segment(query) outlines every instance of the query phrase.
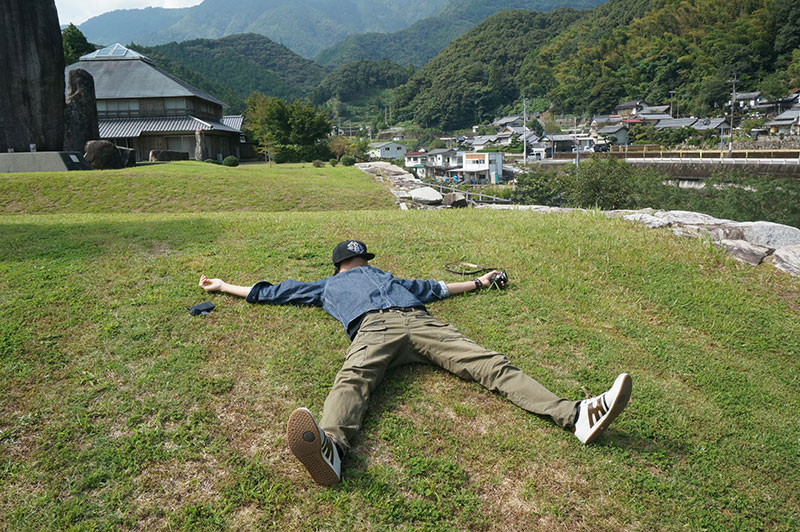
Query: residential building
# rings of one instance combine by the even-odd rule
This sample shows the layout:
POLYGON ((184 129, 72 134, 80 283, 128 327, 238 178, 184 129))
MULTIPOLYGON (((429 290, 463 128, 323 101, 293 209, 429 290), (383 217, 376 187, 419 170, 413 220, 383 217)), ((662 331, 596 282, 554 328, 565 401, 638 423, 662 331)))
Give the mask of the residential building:
POLYGON ((726 118, 707 118, 705 119, 698 119, 691 127, 697 131, 714 130, 719 132, 721 136, 725 136, 730 135, 731 127, 726 118))
POLYGON ((402 159, 406 151, 406 146, 394 141, 390 141, 388 142, 376 142, 370 143, 370 149, 367 153, 371 158, 380 159, 402 159))
POLYGON ((475 153, 464 152, 457 154, 463 162, 463 166, 447 170, 449 175, 460 181, 462 180, 471 183, 479 184, 488 183, 497 184, 502 180, 503 174, 503 152, 479 153, 475 153))
POLYGON ((655 130, 670 129, 677 129, 683 127, 692 127, 697 121, 697 119, 693 117, 689 118, 670 118, 659 120, 654 126, 655 130))
POLYGON ((425 177, 431 179, 444 177, 450 169, 458 167, 461 164, 460 153, 453 149, 436 149, 428 152, 425 163, 425 177))
POLYGON ((542 138, 547 138, 551 143, 551 155, 553 151, 556 153, 572 152, 574 148, 577 144, 575 140, 575 136, 571 134, 545 134, 542 138))
POLYGON ((777 116, 773 119, 765 123, 765 127, 768 128, 771 134, 800 135, 800 107, 795 107, 784 112, 777 116))
POLYGON ((650 107, 645 101, 641 100, 634 100, 632 101, 627 101, 621 103, 615 107, 616 114, 624 118, 629 117, 634 114, 640 111, 645 107, 650 107))
POLYGON ((93 76, 97 103, 100 138, 111 141, 120 146, 135 149, 138 160, 149 160, 150 150, 169 150, 189 153, 189 159, 210 158, 219 160, 229 155, 241 156, 240 149, 244 140, 241 128, 242 119, 241 115, 223 116, 224 102, 159 69, 146 57, 117 43, 81 57, 80 61, 65 68, 65 77, 74 69, 83 69, 93 76), (200 153, 195 149, 199 138, 201 148, 200 153))
POLYGON ((425 163, 427 160, 427 152, 423 151, 416 152, 408 152, 403 155, 405 160, 404 165, 406 168, 413 169, 418 172, 425 168, 425 163))
POLYGON ((610 125, 600 128, 597 132, 600 137, 607 138, 611 144, 620 145, 625 145, 629 143, 628 128, 625 124, 619 124, 615 125, 610 125))
POLYGON ((507 116, 500 118, 496 119, 490 126, 500 128, 504 128, 510 126, 523 126, 523 116, 519 115, 515 115, 513 116, 507 116))

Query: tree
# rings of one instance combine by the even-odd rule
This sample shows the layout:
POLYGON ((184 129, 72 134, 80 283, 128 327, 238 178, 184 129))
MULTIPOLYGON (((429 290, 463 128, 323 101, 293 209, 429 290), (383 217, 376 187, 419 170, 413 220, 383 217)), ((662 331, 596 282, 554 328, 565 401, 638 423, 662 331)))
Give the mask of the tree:
POLYGON ((331 152, 335 155, 337 159, 341 158, 347 150, 349 142, 344 136, 338 135, 331 139, 329 146, 331 152))
POLYGON ((291 104, 287 104, 278 98, 268 97, 259 92, 255 92, 247 99, 246 122, 246 128, 258 143, 260 152, 265 153, 278 146, 315 146, 330 133, 332 125, 325 115, 312 106, 298 101, 291 104))
POLYGON ((93 52, 97 47, 89 43, 83 34, 74 24, 70 23, 67 27, 62 30, 62 39, 64 52, 65 64, 70 65, 77 62, 83 55, 93 52))

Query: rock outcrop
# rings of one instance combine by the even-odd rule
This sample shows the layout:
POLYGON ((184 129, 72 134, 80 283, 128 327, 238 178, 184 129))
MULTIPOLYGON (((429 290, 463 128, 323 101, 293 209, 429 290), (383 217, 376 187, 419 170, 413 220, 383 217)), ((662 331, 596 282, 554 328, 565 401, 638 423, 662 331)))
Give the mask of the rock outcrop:
POLYGON ((71 151, 84 152, 87 141, 100 139, 99 132, 94 79, 85 69, 74 69, 69 72, 67 87, 67 95, 65 113, 64 151, 71 151))
POLYGON ((0 77, 0 152, 6 152, 10 149, 19 152, 31 152, 31 145, 35 145, 35 151, 62 151, 64 138, 64 95, 65 87, 63 46, 57 11, 54 0, 5 0, 0 11, 0 63, 2 70, 0 77))
POLYGON ((112 142, 104 140, 93 140, 86 143, 86 151, 85 158, 94 170, 103 170, 120 169, 124 167, 117 147, 112 142))

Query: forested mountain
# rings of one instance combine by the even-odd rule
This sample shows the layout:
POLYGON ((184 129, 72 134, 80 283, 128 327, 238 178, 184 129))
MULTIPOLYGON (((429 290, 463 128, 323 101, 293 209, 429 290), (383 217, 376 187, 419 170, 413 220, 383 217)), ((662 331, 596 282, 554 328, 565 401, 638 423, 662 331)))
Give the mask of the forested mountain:
POLYGON ((377 60, 385 58, 402 65, 411 64, 417 67, 421 67, 454 40, 491 15, 504 10, 517 9, 548 11, 562 7, 570 7, 578 9, 587 9, 598 5, 606 0, 449 0, 438 15, 417 21, 408 28, 390 33, 368 33, 352 35, 335 45, 319 53, 314 59, 321 64, 335 66, 359 59, 370 59, 377 60))
POLYGON ((413 69, 408 69, 384 59, 380 61, 364 60, 354 61, 338 67, 323 80, 312 92, 311 99, 315 104, 322 104, 331 99, 347 102, 357 99, 369 91, 375 89, 390 89, 404 84, 413 73, 413 69))
POLYGON ((156 8, 117 10, 93 18, 78 26, 89 41, 104 44, 135 42, 148 45, 202 38, 215 39, 234 34, 257 33, 268 37, 309 58, 340 41, 348 35, 367 31, 390 32, 405 28, 418 20, 435 15, 444 5, 446 0, 206 0, 194 7, 174 9, 156 8))
POLYGON ((581 12, 570 9, 560 9, 546 13, 531 11, 504 11, 492 16, 455 41, 412 76, 409 82, 396 90, 393 106, 399 119, 410 119, 423 126, 450 129, 465 127, 492 118, 499 107, 519 98, 519 90, 515 82, 524 59, 538 45, 556 36, 581 16, 581 12))
MULTIPOLYGON (((655 0, 612 0, 527 57, 516 84, 528 94, 545 96, 561 109, 593 113, 607 111, 622 99, 640 98, 653 102, 668 101, 671 89, 685 112, 700 116, 721 111, 720 106, 730 97, 731 85, 728 80, 737 75, 739 91, 761 89, 776 96, 785 94, 791 80, 786 74, 792 60, 792 53, 800 44, 800 3, 796 0, 655 0)), ((800 66, 800 55, 796 55, 796 68, 800 66)))
POLYGON ((800 84, 800 1, 787 0, 612 0, 588 12, 560 10, 545 14, 518 11, 497 13, 451 44, 396 91, 393 107, 399 119, 410 119, 420 124, 448 129, 478 123, 520 99, 522 93, 550 101, 556 110, 589 114, 609 112, 623 99, 645 99, 651 103, 668 102, 672 90, 682 113, 698 115, 719 114, 730 93, 729 79, 736 74, 739 91, 760 89, 776 96, 800 84))
POLYGON ((329 73, 328 69, 301 57, 290 50, 261 35, 246 34, 226 37, 218 40, 203 39, 150 47, 132 46, 137 50, 153 60, 158 66, 222 99, 238 112, 244 108, 244 101, 252 92, 256 91, 290 101, 305 96, 318 86, 325 76, 329 73))

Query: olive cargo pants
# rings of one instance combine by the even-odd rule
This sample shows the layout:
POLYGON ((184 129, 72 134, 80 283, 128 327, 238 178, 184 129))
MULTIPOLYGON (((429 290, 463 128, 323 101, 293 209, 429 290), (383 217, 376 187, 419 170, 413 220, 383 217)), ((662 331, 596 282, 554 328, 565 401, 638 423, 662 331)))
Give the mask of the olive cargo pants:
POLYGON ((345 361, 324 404, 320 427, 335 440, 345 452, 350 449, 352 439, 360 428, 370 395, 382 380, 387 369, 413 363, 435 364, 466 380, 476 381, 489 390, 500 394, 527 411, 551 417, 557 425, 568 429, 574 421, 578 401, 561 399, 511 364, 504 355, 485 349, 462 335, 452 326, 439 322, 424 311, 385 310, 367 314, 364 318, 358 333, 347 352, 345 361))

